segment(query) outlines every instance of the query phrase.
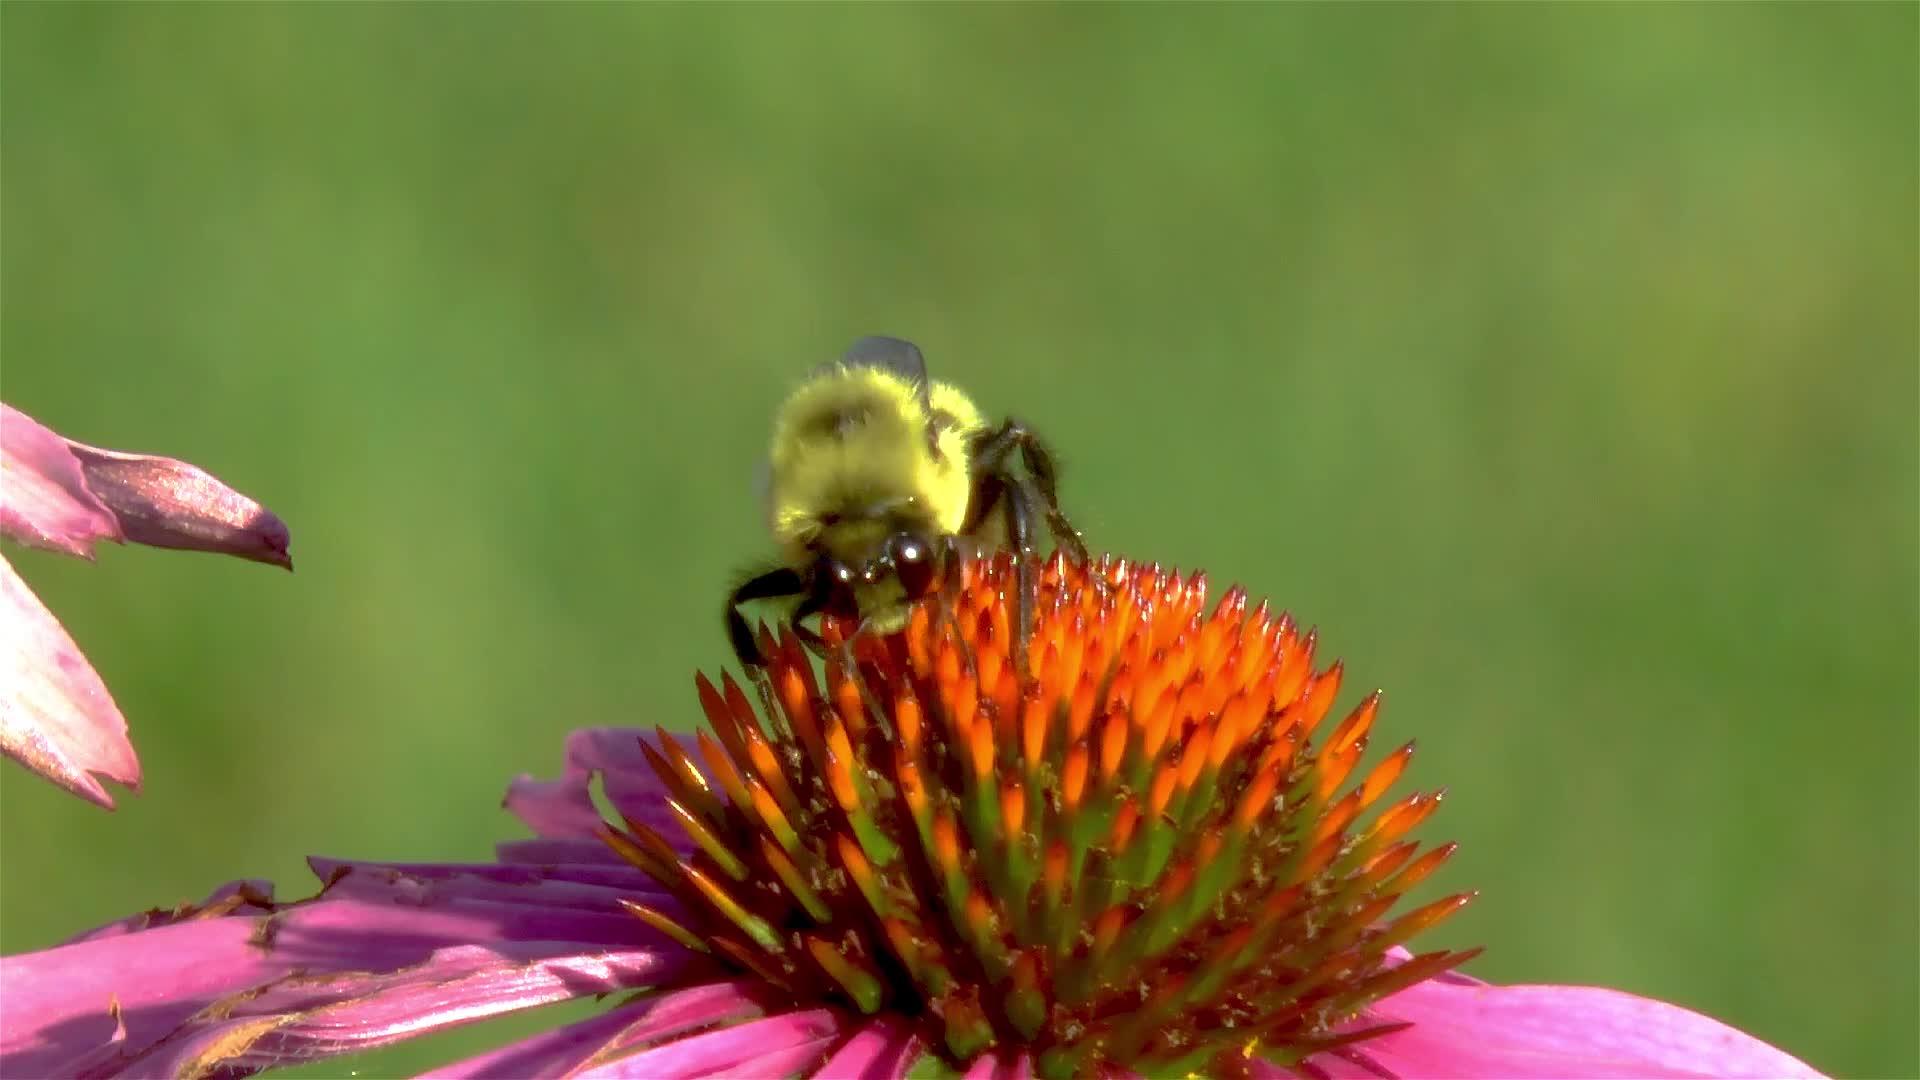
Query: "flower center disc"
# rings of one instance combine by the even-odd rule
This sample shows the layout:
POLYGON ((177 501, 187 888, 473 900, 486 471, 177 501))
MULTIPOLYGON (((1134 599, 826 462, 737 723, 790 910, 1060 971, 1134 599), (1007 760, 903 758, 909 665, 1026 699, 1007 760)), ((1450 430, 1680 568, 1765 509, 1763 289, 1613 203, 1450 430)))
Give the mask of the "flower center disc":
POLYGON ((1208 613, 1205 581, 1108 557, 1085 567, 1054 556, 1039 571, 1032 633, 1015 642, 1012 555, 965 561, 945 590, 915 607, 903 632, 844 640, 851 627, 827 620, 822 633, 840 649, 820 674, 792 633, 760 641, 770 660, 754 707, 733 677, 697 683, 711 732, 645 749, 687 838, 677 846, 636 821, 606 826, 604 839, 676 896, 679 912, 629 904, 650 926, 793 999, 903 1017, 947 1062, 963 1066, 987 1053, 1028 1054, 1041 1075, 1070 1076, 1123 1067, 1146 1075, 1240 1074, 1255 1056, 1289 1066, 1405 1025, 1367 1025, 1366 1005, 1465 961, 1473 952, 1431 952, 1402 961, 1388 952, 1460 908, 1469 897, 1456 894, 1389 919, 1397 900, 1447 860, 1452 844, 1422 853, 1406 835, 1438 806, 1438 794, 1411 794, 1359 823, 1408 764, 1411 742, 1383 758, 1349 788, 1379 707, 1374 693, 1317 740, 1341 682, 1341 665, 1313 670, 1314 637, 1233 589, 1208 613))

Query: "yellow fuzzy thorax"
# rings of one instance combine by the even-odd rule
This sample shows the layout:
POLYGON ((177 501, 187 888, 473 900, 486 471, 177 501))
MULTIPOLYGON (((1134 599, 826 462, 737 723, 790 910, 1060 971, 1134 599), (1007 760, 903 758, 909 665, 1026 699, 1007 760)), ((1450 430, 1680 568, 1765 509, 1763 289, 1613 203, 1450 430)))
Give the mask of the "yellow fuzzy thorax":
POLYGON ((979 411, 957 388, 933 382, 925 405, 918 386, 889 370, 859 365, 833 365, 816 373, 790 396, 776 415, 770 448, 767 496, 770 527, 775 539, 797 564, 819 550, 855 566, 870 557, 890 534, 908 529, 926 535, 954 535, 964 525, 972 488, 967 449, 969 438, 983 426, 979 411))

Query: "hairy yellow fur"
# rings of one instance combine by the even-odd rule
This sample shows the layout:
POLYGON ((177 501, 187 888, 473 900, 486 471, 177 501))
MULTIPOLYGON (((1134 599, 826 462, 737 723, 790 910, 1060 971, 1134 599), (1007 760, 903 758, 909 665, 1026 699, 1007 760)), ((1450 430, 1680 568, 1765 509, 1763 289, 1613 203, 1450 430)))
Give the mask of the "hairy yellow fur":
POLYGON ((815 549, 856 565, 867 559, 889 535, 906 530, 931 535, 953 535, 964 525, 973 486, 969 470, 968 439, 984 425, 979 409, 956 388, 940 382, 929 387, 930 410, 922 403, 919 388, 894 372, 865 365, 834 365, 817 372, 790 397, 776 415, 770 450, 767 494, 770 529, 793 563, 803 564, 815 549), (930 447, 928 430, 936 432, 930 447))
MULTIPOLYGON (((890 634, 904 626, 913 605, 952 577, 940 577, 962 557, 1009 546, 1017 539, 1025 556, 1038 517, 1062 548, 1084 561, 1085 547, 1058 508, 1051 457, 1032 432, 1012 419, 990 424, 961 389, 929 380, 919 349, 898 337, 871 336, 856 340, 840 360, 815 369, 778 408, 761 480, 770 530, 782 553, 780 562, 740 582, 729 595, 725 616, 730 640, 743 666, 764 666, 765 658, 741 607, 760 600, 790 603, 789 626, 805 645, 824 655, 828 642, 805 623, 812 616, 852 619, 858 633, 890 634), (1029 475, 1013 472, 1014 454, 1029 475)), ((1018 562, 1020 610, 1029 610, 1036 587, 1030 559, 1018 562)))

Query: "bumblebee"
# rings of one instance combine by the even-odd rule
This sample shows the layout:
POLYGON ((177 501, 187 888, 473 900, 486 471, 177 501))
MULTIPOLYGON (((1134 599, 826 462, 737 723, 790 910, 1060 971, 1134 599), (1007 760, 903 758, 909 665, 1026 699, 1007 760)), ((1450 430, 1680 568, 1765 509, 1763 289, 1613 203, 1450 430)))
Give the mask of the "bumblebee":
POLYGON ((991 424, 971 399, 953 385, 929 380, 920 349, 895 337, 866 337, 854 343, 840 359, 817 367, 776 412, 763 481, 770 532, 783 553, 781 564, 744 580, 728 596, 725 617, 730 642, 743 667, 765 666, 741 607, 752 601, 798 598, 787 619, 798 637, 818 654, 826 655, 825 641, 802 621, 815 614, 853 618, 861 633, 890 633, 903 628, 912 604, 934 592, 958 551, 1002 546, 1020 554, 1016 616, 1022 637, 1028 630, 1038 582, 1032 558, 1037 527, 1043 520, 1057 548, 1084 562, 1084 544, 1059 507, 1055 459, 1037 435, 1014 418, 991 424))

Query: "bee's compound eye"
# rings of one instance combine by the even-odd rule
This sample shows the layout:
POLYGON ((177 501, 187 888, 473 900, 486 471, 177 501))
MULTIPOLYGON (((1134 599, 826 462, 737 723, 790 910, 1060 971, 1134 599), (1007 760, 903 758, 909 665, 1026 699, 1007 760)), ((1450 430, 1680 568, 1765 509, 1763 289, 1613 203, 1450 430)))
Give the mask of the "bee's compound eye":
POLYGON ((904 592, 911 599, 921 598, 931 591, 935 575, 931 546, 917 537, 902 534, 889 542, 890 555, 904 592))

